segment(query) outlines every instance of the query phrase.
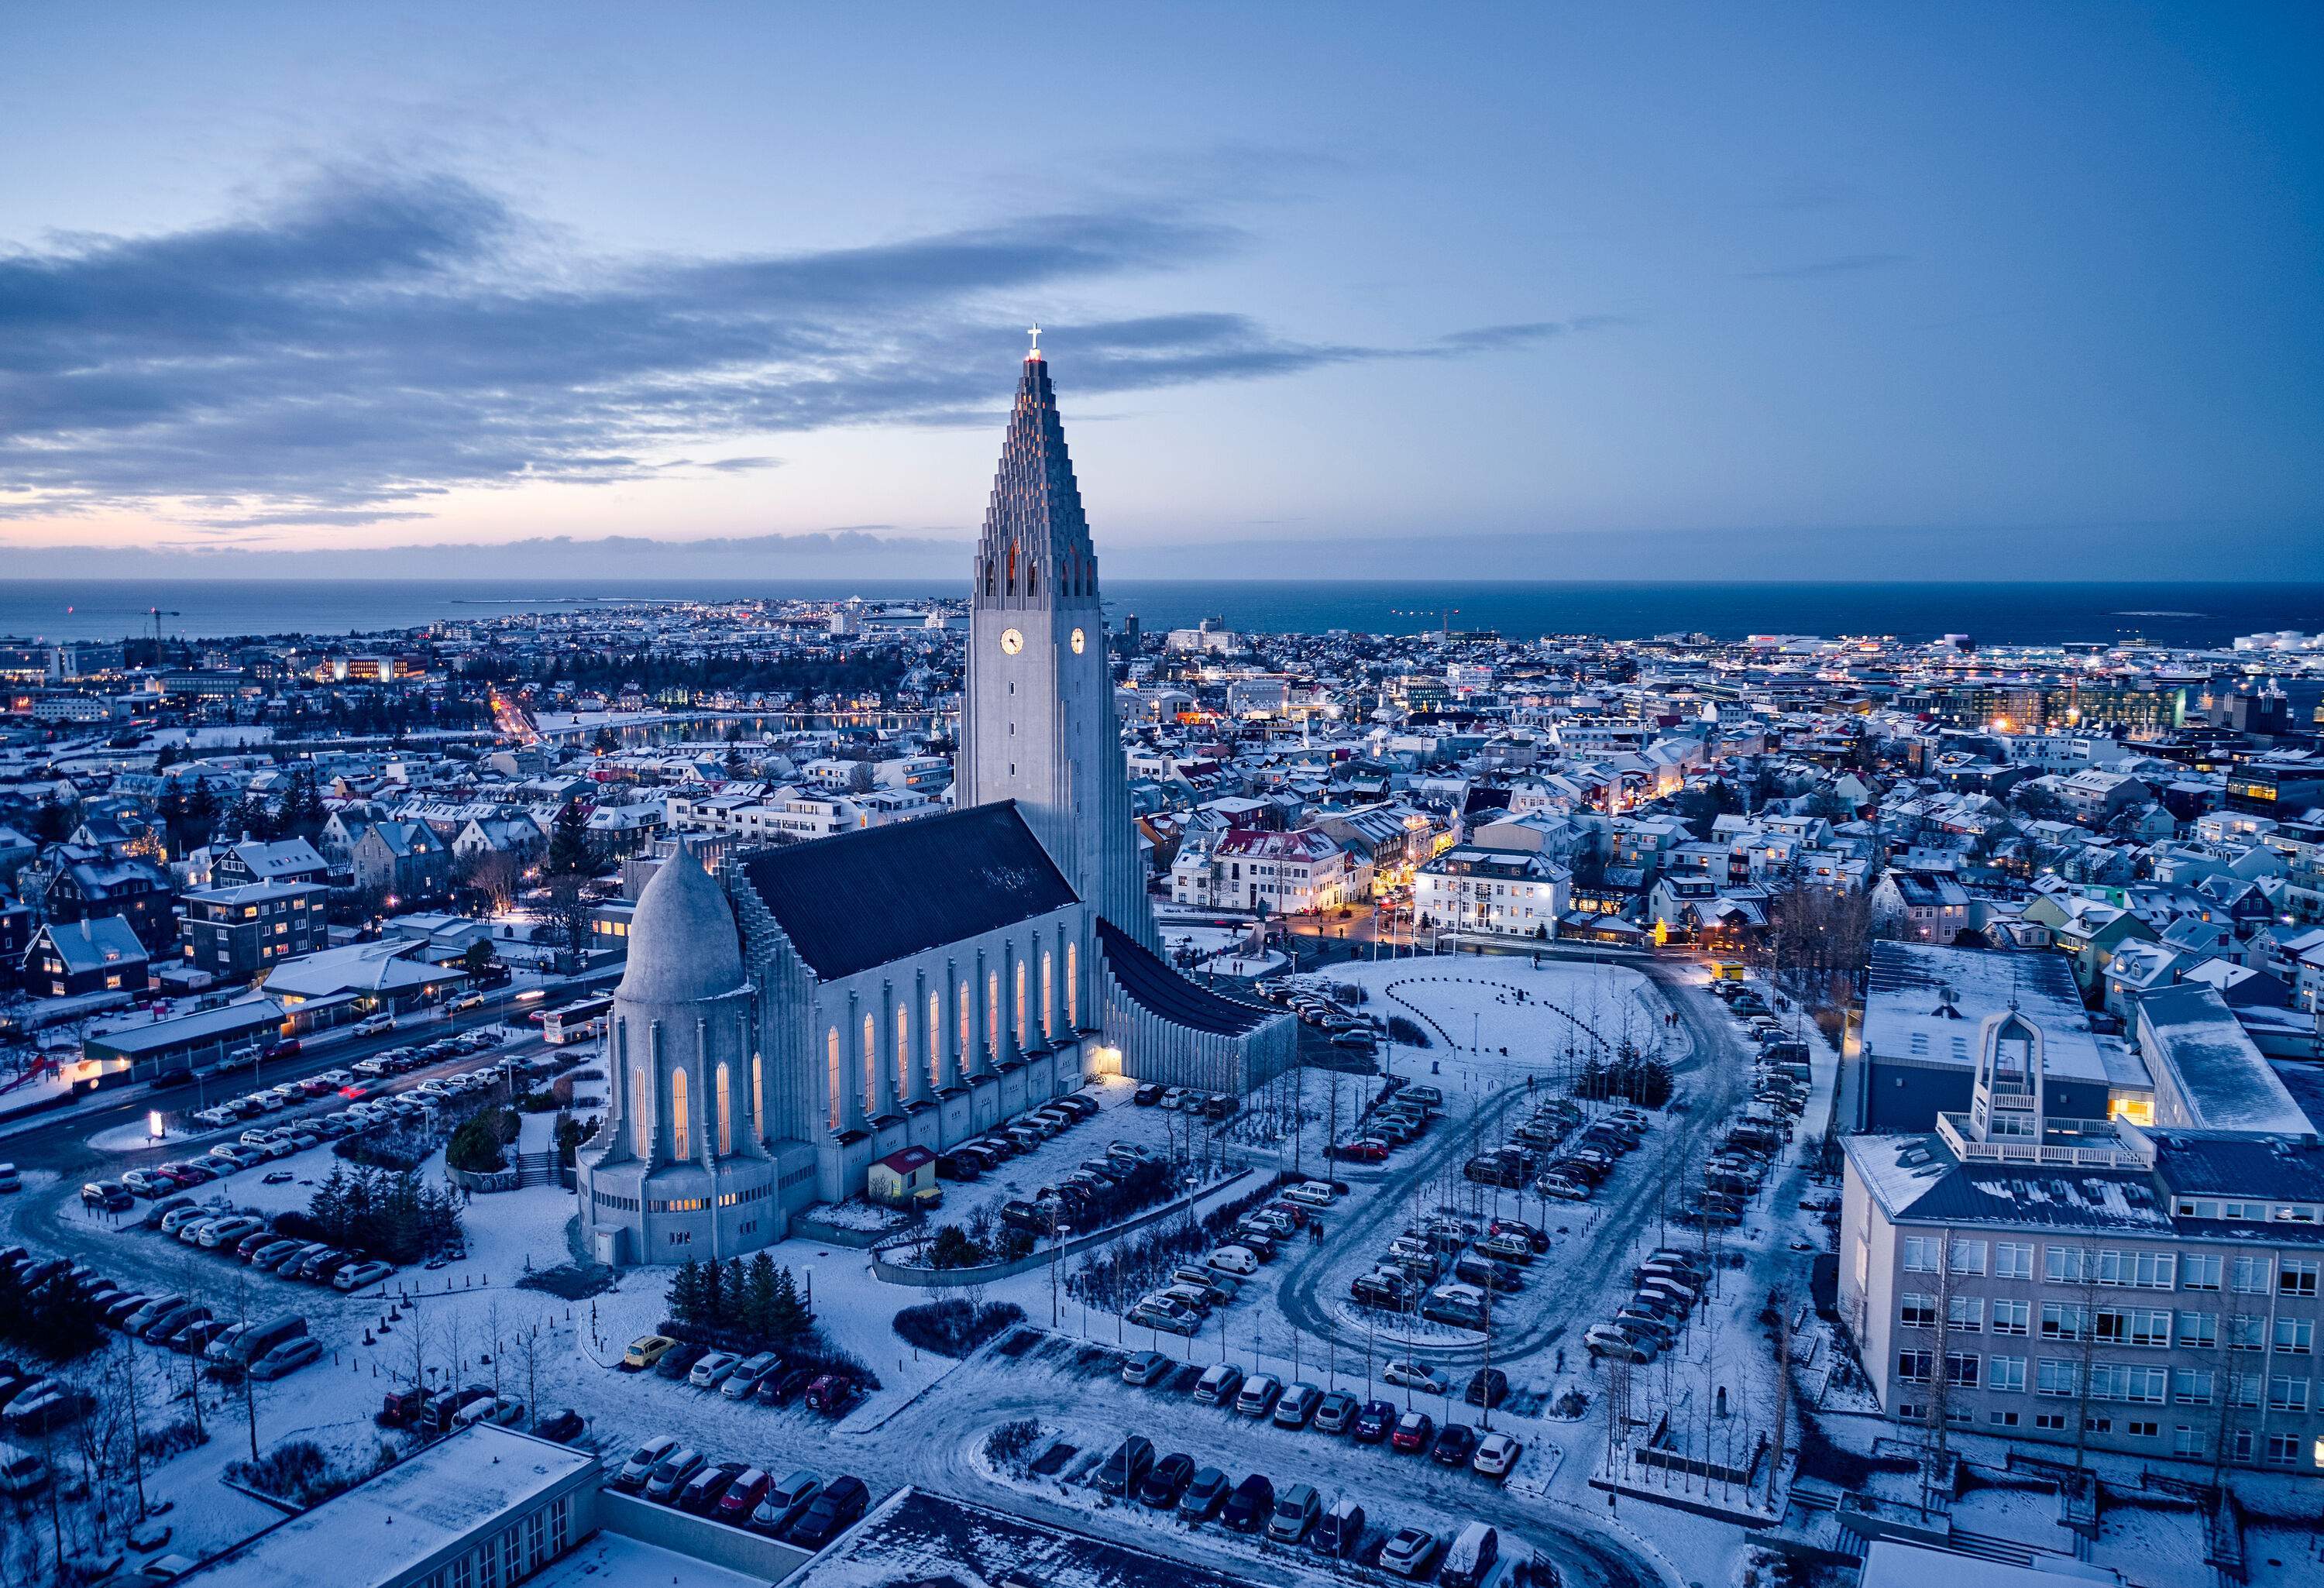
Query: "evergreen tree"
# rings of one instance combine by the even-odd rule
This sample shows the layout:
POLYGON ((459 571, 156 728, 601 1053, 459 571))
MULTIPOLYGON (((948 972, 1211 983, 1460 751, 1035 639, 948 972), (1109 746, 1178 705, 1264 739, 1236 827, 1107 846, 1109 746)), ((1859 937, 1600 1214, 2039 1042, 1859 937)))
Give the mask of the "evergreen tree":
POLYGON ((774 1301, 777 1290, 776 1267, 770 1254, 762 1251, 752 1256, 749 1267, 737 1323, 754 1341, 765 1341, 773 1338, 772 1322, 774 1301))
POLYGON ((587 828, 587 818, 578 801, 568 799, 559 809, 553 819, 546 860, 546 870, 549 875, 586 876, 594 874, 596 863, 587 828))
POLYGON ((699 1321, 703 1306, 702 1298, 703 1282, 701 1266, 690 1255, 680 1265, 670 1280, 667 1294, 667 1305, 670 1317, 679 1324, 690 1324, 699 1321))
POLYGON ((768 1336, 779 1345, 788 1345, 797 1342, 813 1328, 813 1316, 799 1292, 790 1267, 785 1265, 776 1268, 772 1294, 768 1311, 768 1336))
POLYGON ((729 1327, 746 1326, 748 1287, 744 1266, 740 1257, 729 1258, 721 1269, 719 1287, 721 1317, 729 1327))

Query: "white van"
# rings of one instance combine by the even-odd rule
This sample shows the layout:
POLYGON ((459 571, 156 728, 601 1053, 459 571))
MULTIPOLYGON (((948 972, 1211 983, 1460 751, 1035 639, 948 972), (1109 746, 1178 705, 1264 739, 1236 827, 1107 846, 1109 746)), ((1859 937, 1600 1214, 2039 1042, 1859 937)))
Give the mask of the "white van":
POLYGON ((1255 1273, 1259 1266, 1259 1259, 1248 1247, 1240 1245, 1225 1245, 1212 1251, 1205 1259, 1206 1266, 1231 1275, 1249 1276, 1255 1273))
POLYGON ((1463 1527, 1446 1554, 1437 1579, 1443 1588, 1478 1588, 1491 1573, 1498 1559, 1498 1535, 1496 1529, 1480 1522, 1471 1522, 1463 1527))

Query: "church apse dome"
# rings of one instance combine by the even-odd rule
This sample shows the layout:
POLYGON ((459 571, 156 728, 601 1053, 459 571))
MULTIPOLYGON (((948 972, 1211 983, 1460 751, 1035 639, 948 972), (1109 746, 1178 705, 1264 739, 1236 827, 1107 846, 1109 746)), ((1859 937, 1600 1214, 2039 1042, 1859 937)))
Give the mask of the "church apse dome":
POLYGON ((627 963, 616 992, 606 1039, 607 1113, 596 1135, 577 1155, 576 1188, 594 1251, 601 1261, 659 1263, 724 1258, 763 1246, 779 1234, 783 1223, 770 1199, 777 1171, 765 1140, 765 1077, 755 1039, 754 993, 744 972, 735 919, 723 890, 683 844, 646 883, 632 919, 627 963))

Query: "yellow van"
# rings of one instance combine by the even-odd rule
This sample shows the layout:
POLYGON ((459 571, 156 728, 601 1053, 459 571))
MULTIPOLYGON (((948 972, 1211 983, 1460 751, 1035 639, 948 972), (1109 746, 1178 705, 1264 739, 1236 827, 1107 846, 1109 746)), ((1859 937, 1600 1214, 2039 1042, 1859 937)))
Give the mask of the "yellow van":
POLYGON ((632 1342, 623 1353, 622 1367, 632 1371, 641 1371, 651 1368, 678 1343, 674 1338, 658 1334, 646 1334, 632 1342))

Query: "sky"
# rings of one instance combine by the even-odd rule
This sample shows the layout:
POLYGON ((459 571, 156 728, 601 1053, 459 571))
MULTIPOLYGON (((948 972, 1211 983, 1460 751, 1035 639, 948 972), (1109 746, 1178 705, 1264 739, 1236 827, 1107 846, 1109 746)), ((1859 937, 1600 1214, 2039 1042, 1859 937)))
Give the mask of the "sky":
POLYGON ((686 558, 717 541, 779 570, 794 550, 859 560, 971 539, 981 518, 1026 328, 1038 321, 1099 546, 1191 577, 1233 577, 1263 544, 1269 573, 1406 557, 1442 577, 1685 576, 1693 547, 1722 546, 1721 577, 1922 573, 1947 537, 2043 568, 2127 577, 2324 577, 2324 13, 2310 5, 1269 6, 259 5, 14 7, 0 11, 0 540, 51 573, 236 565, 230 553, 407 554, 415 574, 456 569, 466 544, 543 540, 585 572, 604 537, 686 558))

